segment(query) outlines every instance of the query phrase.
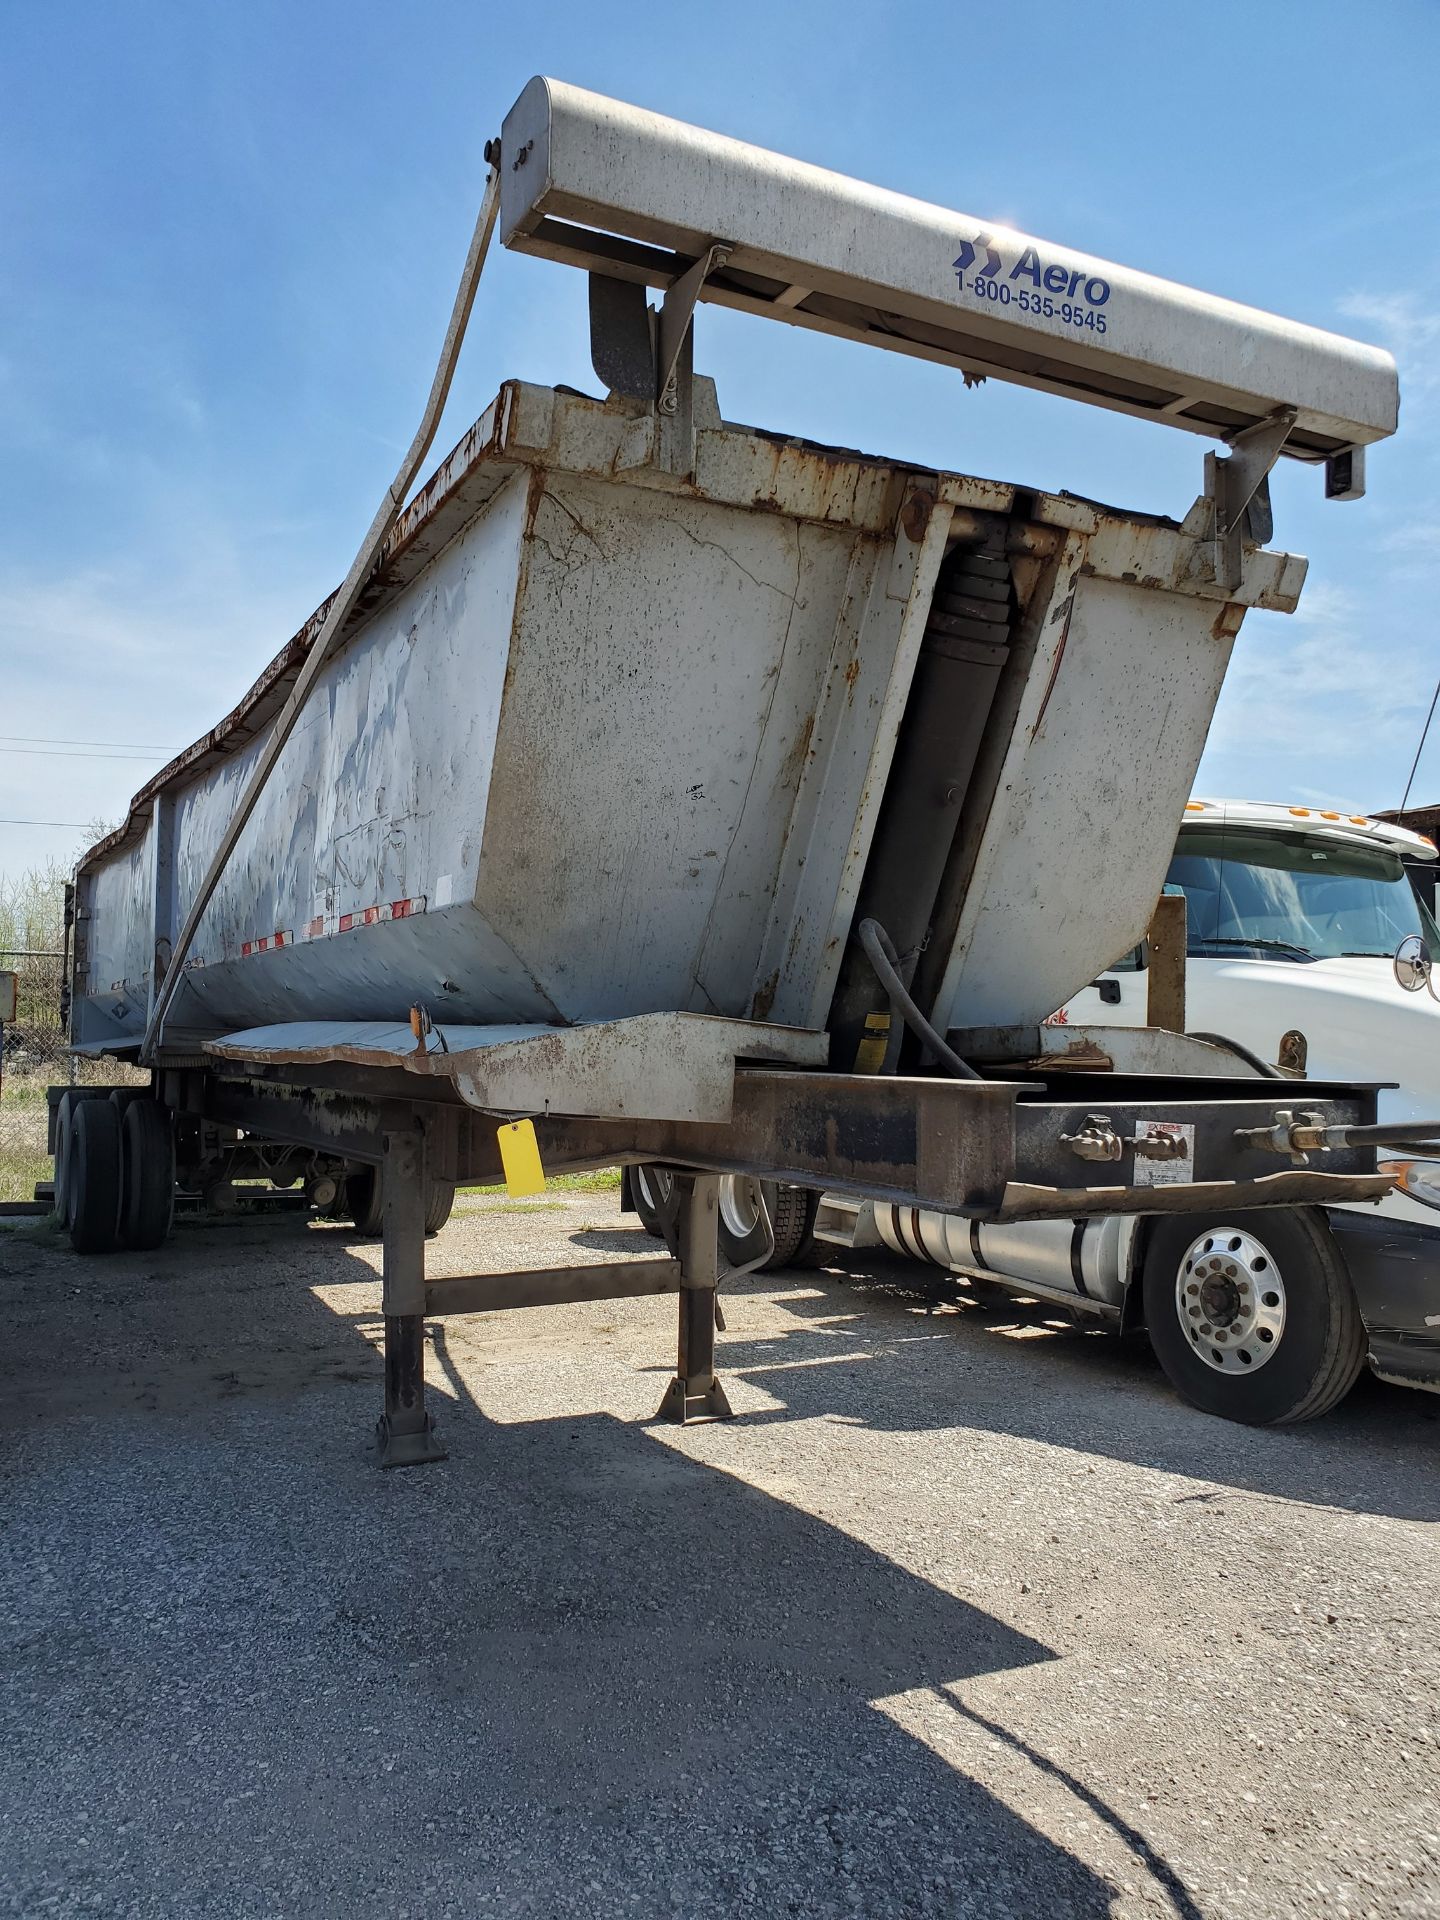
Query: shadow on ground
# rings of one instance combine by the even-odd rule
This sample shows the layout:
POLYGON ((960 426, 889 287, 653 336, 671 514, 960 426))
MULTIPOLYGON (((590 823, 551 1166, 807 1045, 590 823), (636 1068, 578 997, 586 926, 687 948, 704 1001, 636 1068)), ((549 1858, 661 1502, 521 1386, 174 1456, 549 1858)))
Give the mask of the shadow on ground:
POLYGON ((659 1433, 601 1414, 497 1423, 468 1395, 437 1329, 434 1359, 462 1396, 442 1408, 447 1464, 382 1476, 361 1444, 377 1409, 373 1279, 342 1234, 272 1222, 230 1229, 208 1261, 188 1233, 158 1254, 81 1263, 49 1246, 0 1243, 0 1298, 16 1335, 6 1354, 0 1691, 8 1733, 1 1760, 10 1911, 301 1914, 1108 1914, 1112 1888, 874 1707, 876 1699, 1045 1661, 1050 1649, 902 1569, 838 1529, 673 1449, 659 1433), (312 1286, 368 1291, 323 1305, 312 1286))

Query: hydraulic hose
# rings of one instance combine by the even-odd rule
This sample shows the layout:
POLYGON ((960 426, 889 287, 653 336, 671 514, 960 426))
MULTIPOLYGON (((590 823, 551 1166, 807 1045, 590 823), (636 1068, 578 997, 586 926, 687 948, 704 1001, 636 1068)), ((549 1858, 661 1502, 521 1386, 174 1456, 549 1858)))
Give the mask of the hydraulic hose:
POLYGON ((1230 1038, 1214 1033, 1197 1031, 1190 1033, 1188 1037, 1211 1044, 1230 1052, 1247 1063, 1262 1077, 1289 1079, 1290 1076, 1281 1073, 1276 1066, 1267 1062, 1248 1048, 1230 1038))
POLYGON ((910 994, 898 971, 899 955, 884 928, 875 920, 867 919, 859 923, 857 936, 864 953, 891 1002, 892 1009, 898 1012, 905 1024, 936 1057, 940 1065, 956 1078, 978 1080, 983 1077, 955 1052, 933 1026, 910 994))

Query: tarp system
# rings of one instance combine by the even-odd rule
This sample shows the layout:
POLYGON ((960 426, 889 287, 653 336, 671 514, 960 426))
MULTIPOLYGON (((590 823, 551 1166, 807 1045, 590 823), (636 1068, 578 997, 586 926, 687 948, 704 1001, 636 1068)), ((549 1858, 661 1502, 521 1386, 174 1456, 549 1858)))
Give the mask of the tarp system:
POLYGON ((1317 459, 1364 446, 1396 431, 1398 410, 1397 370, 1387 352, 566 85, 539 76, 529 83, 503 123, 500 232, 505 246, 657 287, 668 287, 716 242, 729 252, 700 288, 698 298, 1049 391, 1222 439, 1293 409, 1286 454, 1317 459))

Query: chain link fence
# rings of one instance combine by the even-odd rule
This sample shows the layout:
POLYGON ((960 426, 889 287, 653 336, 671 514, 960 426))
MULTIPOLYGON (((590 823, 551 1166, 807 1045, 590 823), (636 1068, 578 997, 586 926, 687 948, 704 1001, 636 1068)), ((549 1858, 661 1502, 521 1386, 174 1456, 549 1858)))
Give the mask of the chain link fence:
POLYGON ((59 952, 0 948, 0 969, 17 975, 16 1020, 0 1029, 0 1201, 30 1200, 37 1183, 51 1179, 51 1162, 46 1148, 47 1126, 46 1087, 75 1078, 75 1065, 68 1054, 62 1021, 63 955, 59 952))

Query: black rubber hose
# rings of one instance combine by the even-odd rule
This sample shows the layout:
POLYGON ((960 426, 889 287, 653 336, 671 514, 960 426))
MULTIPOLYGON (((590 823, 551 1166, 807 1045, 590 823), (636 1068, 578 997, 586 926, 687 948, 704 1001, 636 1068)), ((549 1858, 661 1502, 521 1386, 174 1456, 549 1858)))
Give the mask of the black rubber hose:
POLYGON ((1409 1146, 1440 1147, 1440 1121, 1429 1122, 1363 1125, 1343 1128, 1346 1145, 1372 1145, 1380 1147, 1398 1147, 1409 1146))
POLYGON ((874 919, 866 919, 859 924, 857 934, 861 947, 890 999, 893 1009, 898 1011, 905 1024, 935 1055, 939 1064, 954 1077, 979 1081, 983 1077, 958 1055, 931 1024, 912 997, 898 971, 898 953, 884 928, 874 919))
POLYGON ((1192 1032, 1188 1037, 1215 1045, 1232 1053, 1250 1065, 1260 1076, 1288 1080, 1291 1076, 1282 1074, 1276 1066, 1267 1062, 1243 1045, 1219 1034, 1204 1032, 1192 1032))

